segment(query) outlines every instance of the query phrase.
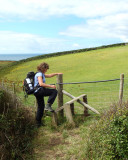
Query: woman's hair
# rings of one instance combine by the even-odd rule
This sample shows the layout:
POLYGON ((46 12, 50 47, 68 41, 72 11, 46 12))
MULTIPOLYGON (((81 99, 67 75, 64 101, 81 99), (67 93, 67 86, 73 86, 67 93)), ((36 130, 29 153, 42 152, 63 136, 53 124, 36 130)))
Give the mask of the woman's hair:
POLYGON ((45 62, 41 63, 38 67, 37 65, 37 70, 42 72, 46 69, 49 69, 49 65, 46 63, 45 62))

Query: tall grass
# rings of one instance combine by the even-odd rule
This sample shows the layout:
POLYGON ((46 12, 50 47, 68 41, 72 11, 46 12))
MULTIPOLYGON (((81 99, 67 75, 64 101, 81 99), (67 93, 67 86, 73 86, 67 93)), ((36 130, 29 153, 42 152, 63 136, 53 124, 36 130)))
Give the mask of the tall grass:
POLYGON ((113 104, 108 112, 105 112, 102 116, 100 120, 93 124, 90 128, 90 130, 88 138, 87 147, 85 152, 86 158, 88 160, 92 159, 99 160, 109 160, 107 159, 116 160, 126 160, 128 157, 128 133, 127 135, 128 129, 128 102, 121 104, 113 104))
POLYGON ((11 92, 5 89, 0 87, 0 159, 3 160, 8 160, 6 159, 12 160, 16 159, 17 160, 30 159, 32 160, 34 158, 32 154, 33 152, 33 144, 32 142, 35 136, 36 131, 34 128, 35 123, 35 119, 33 114, 31 110, 23 106, 18 98, 11 92))
POLYGON ((12 61, 0 61, 0 69, 7 66, 8 65, 9 65, 14 62, 12 61))

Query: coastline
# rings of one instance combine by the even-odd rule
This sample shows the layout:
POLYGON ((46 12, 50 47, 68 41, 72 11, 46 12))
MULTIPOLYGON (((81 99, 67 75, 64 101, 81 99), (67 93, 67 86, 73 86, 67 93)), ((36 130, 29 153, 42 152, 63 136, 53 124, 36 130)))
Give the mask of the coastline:
POLYGON ((19 61, 20 60, 29 58, 34 57, 42 54, 0 54, 0 62, 5 61, 10 62, 19 61))

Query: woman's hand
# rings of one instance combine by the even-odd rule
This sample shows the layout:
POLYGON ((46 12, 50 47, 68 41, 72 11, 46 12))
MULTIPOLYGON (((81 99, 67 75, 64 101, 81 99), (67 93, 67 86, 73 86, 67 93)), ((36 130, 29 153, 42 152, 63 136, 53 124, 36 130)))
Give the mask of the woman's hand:
POLYGON ((56 89, 56 86, 54 85, 50 85, 51 88, 56 89))
POLYGON ((50 78, 56 76, 57 75, 64 74, 62 73, 52 73, 50 74, 45 74, 46 79, 47 78, 50 78))

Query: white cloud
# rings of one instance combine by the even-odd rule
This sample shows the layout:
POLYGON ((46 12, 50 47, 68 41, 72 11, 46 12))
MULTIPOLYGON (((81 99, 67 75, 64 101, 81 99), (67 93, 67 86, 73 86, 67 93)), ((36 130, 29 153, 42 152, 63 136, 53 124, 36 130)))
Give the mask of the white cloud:
POLYGON ((63 35, 75 37, 92 38, 119 38, 123 41, 127 41, 128 39, 128 13, 126 14, 118 14, 110 16, 106 16, 101 18, 93 19, 89 19, 85 24, 70 26, 66 31, 60 32, 60 35, 63 35))
POLYGON ((17 18, 26 20, 28 19, 32 19, 37 20, 45 18, 49 16, 53 16, 70 15, 74 15, 78 17, 86 18, 89 17, 93 17, 109 15, 121 12, 123 11, 124 12, 128 10, 128 0, 81 0, 67 0, 69 1, 61 0, 10 0, 0 0, 0 17, 2 17, 4 19, 10 19, 17 18))
POLYGON ((59 51, 65 47, 64 44, 65 40, 52 38, 47 38, 37 35, 23 33, 19 33, 7 31, 0 31, 0 53, 44 53, 53 52, 58 50, 59 51))
MULTIPOLYGON (((66 29, 60 32, 60 35, 63 35, 73 37, 78 37, 98 39, 99 38, 103 39, 108 38, 115 38, 119 39, 119 38, 123 41, 128 41, 128 0, 67 0, 69 1, 61 0, 0 0, 0 21, 6 21, 21 20, 25 21, 30 20, 41 20, 45 18, 49 18, 51 16, 57 17, 60 16, 66 16, 73 15, 77 17, 83 18, 84 21, 81 24, 70 26, 66 29)), ((75 48, 79 47, 79 44, 72 42, 66 44, 64 40, 51 38, 46 38, 38 35, 30 34, 23 34, 15 32, 7 31, 0 31, 0 53, 20 53, 51 52, 58 51, 66 49, 67 50, 72 47, 75 48)))
POLYGON ((75 43, 71 46, 78 48, 76 47, 80 47, 81 46, 77 43, 75 43))

